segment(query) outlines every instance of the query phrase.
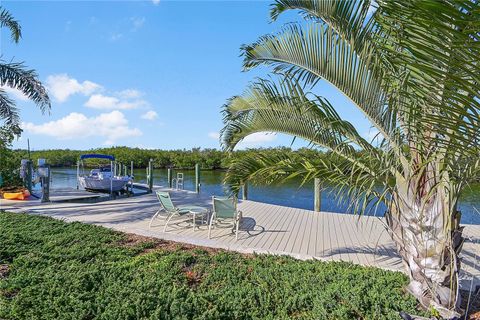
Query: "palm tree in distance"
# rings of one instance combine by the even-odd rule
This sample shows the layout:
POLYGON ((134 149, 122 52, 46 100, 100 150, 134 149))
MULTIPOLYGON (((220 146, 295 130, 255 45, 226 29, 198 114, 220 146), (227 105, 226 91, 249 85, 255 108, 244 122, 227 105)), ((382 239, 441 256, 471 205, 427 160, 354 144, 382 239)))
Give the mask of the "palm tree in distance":
POLYGON ((480 24, 480 6, 478 1, 464 0, 425 1, 421 0, 378 0, 374 3, 376 10, 372 13, 370 0, 278 0, 272 5, 271 16, 273 20, 287 10, 299 10, 306 22, 285 25, 278 34, 262 36, 256 43, 242 47, 246 71, 260 65, 271 66, 274 75, 267 80, 261 79, 250 85, 242 95, 231 98, 224 107, 224 127, 220 133, 224 149, 231 150, 245 137, 256 132, 280 132, 307 140, 311 145, 329 150, 324 159, 294 159, 285 156, 271 157, 255 154, 233 161, 226 175, 226 181, 236 192, 245 181, 256 183, 272 183, 299 176, 307 181, 316 177, 336 189, 339 197, 348 197, 355 212, 362 214, 382 203, 386 206, 385 222, 409 275, 408 289, 425 307, 436 309, 444 318, 459 316, 459 287, 460 253, 463 241, 457 202, 463 189, 480 176, 480 24), (327 99, 314 94, 313 89, 326 83, 332 84, 348 97, 378 131, 378 144, 365 140, 350 123, 341 118, 327 99))
MULTIPOLYGON (((36 71, 27 69, 23 63, 7 62, 0 56, 0 87, 0 120, 4 120, 3 131, 7 132, 8 136, 7 141, 21 134, 19 111, 15 104, 14 100, 10 98, 2 87, 7 86, 11 88, 20 90, 23 94, 31 100, 40 108, 42 112, 46 112, 50 110, 51 106, 49 97, 46 90, 38 79, 36 71)), ((11 40, 16 43, 21 39, 21 26, 6 9, 0 8, 0 28, 6 27, 11 32, 11 40)))

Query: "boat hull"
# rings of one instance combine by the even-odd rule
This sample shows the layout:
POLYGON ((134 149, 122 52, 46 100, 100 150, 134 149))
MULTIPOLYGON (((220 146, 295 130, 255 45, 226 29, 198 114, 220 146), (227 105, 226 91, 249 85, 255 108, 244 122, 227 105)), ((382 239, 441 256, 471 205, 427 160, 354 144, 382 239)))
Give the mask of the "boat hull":
POLYGON ((129 180, 124 178, 114 178, 112 179, 108 178, 104 179, 100 179, 88 177, 78 177, 79 185, 85 189, 88 190, 103 192, 111 192, 109 191, 117 192, 124 189, 129 180))

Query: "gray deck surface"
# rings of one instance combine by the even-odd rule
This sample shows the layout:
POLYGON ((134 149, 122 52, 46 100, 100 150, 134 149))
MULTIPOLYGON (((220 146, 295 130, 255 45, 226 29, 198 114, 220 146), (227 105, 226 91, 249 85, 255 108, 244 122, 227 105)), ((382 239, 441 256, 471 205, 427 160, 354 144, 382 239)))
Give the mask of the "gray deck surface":
MULTIPOLYGON (((375 217, 362 217, 346 214, 323 212, 317 213, 312 211, 249 201, 240 201, 238 207, 244 212, 238 242, 229 228, 213 229, 211 240, 207 235, 207 226, 199 224, 195 231, 186 223, 170 223, 166 233, 163 232, 164 220, 159 217, 149 229, 149 220, 160 207, 154 194, 139 196, 95 203, 41 203, 37 201, 12 201, 0 200, 1 209, 17 212, 46 215, 61 219, 96 224, 122 231, 176 241, 248 253, 286 254, 300 259, 341 260, 368 266, 373 266, 391 270, 403 271, 403 266, 392 241, 383 226, 383 219, 375 217)), ((462 256, 462 287, 469 289, 473 280, 473 286, 480 285, 480 225, 466 225, 464 231, 466 239, 462 256)), ((190 204, 211 208, 211 197, 186 191, 170 191, 175 205, 190 204)))
POLYGON ((50 194, 50 200, 53 202, 69 201, 82 200, 99 198, 103 195, 98 193, 93 193, 83 190, 72 189, 68 189, 64 188, 66 189, 61 189, 53 190, 50 194))

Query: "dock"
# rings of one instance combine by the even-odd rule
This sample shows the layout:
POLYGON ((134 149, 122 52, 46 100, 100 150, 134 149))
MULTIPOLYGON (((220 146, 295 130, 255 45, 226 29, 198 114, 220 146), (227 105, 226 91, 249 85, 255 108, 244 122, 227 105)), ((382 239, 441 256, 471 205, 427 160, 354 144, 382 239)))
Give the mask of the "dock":
MULTIPOLYGON (((357 264, 404 272, 403 266, 392 241, 383 224, 383 218, 324 212, 318 212, 251 201, 239 201, 238 208, 244 213, 237 242, 230 229, 219 228, 212 230, 212 237, 208 240, 208 225, 197 225, 195 230, 190 226, 170 223, 167 232, 163 232, 165 219, 157 218, 149 229, 149 223, 151 218, 160 207, 154 193, 93 203, 83 202, 58 202, 42 203, 38 201, 12 201, 0 200, 1 210, 49 216, 67 221, 77 221, 104 226, 115 230, 174 241, 247 253, 288 255, 298 259, 316 259, 324 261, 347 261, 357 264)), ((468 290, 480 284, 480 225, 465 225, 464 234, 466 239, 462 255, 462 263, 461 286, 468 290)), ((211 209, 211 199, 209 195, 187 191, 177 191, 157 186, 155 190, 169 191, 175 205, 190 204, 211 209)))
POLYGON ((100 198, 105 195, 97 193, 93 193, 83 190, 72 189, 64 188, 66 189, 61 189, 51 190, 53 191, 50 195, 50 201, 53 202, 83 201, 94 200, 100 198))

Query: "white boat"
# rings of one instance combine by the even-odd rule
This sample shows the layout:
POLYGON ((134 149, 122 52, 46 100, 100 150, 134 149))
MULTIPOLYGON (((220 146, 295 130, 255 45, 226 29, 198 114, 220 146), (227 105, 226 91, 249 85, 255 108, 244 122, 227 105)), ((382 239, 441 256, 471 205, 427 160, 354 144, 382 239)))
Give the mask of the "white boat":
POLYGON ((78 179, 80 186, 87 190, 100 191, 108 192, 113 191, 115 192, 124 189, 127 183, 131 182, 131 178, 128 176, 113 176, 109 168, 100 168, 91 170, 89 175, 85 176, 79 176, 78 179))
POLYGON ((89 154, 80 156, 80 161, 77 170, 77 174, 78 186, 80 186, 86 190, 100 192, 117 192, 124 189, 128 183, 132 181, 132 177, 128 176, 121 176, 113 175, 112 172, 114 158, 113 156, 96 154, 89 154), (88 175, 80 174, 80 162, 83 168, 83 159, 87 159, 89 158, 94 158, 107 159, 111 161, 110 166, 105 166, 94 169, 91 170, 88 175))

